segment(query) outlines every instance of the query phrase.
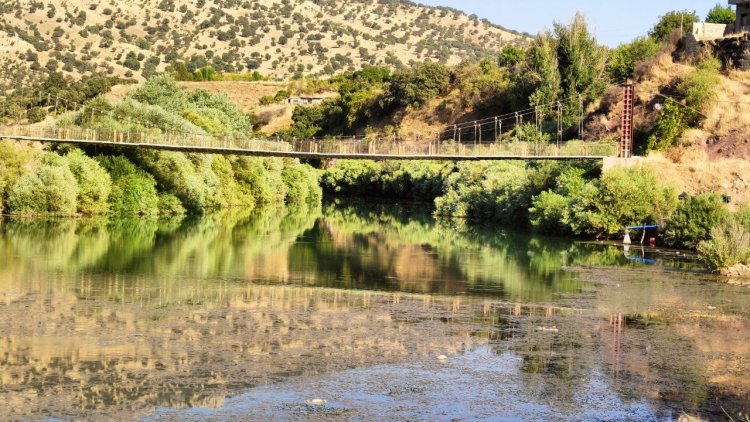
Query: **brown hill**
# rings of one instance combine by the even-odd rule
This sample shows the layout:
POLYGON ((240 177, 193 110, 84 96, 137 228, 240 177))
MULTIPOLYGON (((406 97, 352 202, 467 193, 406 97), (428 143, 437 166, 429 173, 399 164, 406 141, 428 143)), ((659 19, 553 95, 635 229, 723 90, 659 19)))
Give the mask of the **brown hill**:
POLYGON ((0 68, 6 78, 24 76, 29 68, 56 70, 75 75, 97 72, 141 78, 163 69, 170 63, 183 60, 192 68, 209 65, 222 72, 258 71, 267 76, 283 78, 296 74, 318 75, 331 74, 358 68, 366 64, 383 64, 397 66, 414 61, 432 60, 452 64, 499 51, 504 44, 524 42, 528 37, 452 9, 427 7, 404 1, 355 0, 346 2, 326 0, 143 0, 98 2, 87 0, 7 0, 0 3, 0 58, 4 63, 0 68))

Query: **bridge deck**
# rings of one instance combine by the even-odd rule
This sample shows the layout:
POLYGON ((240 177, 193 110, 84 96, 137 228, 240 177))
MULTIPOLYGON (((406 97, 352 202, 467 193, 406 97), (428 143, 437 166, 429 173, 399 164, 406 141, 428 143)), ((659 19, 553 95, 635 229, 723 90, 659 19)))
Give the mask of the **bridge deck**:
POLYGON ((399 161, 499 161, 528 160, 551 161, 603 160, 607 156, 589 155, 480 155, 432 154, 397 154, 316 152, 283 151, 237 148, 230 147, 194 146, 187 146, 150 143, 129 143, 106 141, 84 140, 72 140, 53 138, 41 138, 6 135, 0 134, 0 139, 31 142, 75 144, 85 146, 94 146, 145 149, 191 153, 267 157, 310 159, 340 159, 386 161, 390 160, 399 161))

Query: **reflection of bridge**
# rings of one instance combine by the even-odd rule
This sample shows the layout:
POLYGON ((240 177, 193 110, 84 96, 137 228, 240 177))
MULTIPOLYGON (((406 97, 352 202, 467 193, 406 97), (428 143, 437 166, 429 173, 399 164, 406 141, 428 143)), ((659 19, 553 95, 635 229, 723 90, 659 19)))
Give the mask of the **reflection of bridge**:
POLYGON ((211 154, 320 159, 416 160, 459 161, 502 160, 602 160, 606 157, 618 155, 617 144, 613 142, 593 142, 573 141, 556 143, 500 142, 455 142, 451 140, 434 140, 410 141, 396 140, 390 141, 355 138, 272 140, 231 136, 218 137, 207 135, 161 132, 122 132, 103 129, 61 128, 50 126, 37 127, 27 126, 0 127, 0 140, 76 144, 82 146, 122 147, 211 154))

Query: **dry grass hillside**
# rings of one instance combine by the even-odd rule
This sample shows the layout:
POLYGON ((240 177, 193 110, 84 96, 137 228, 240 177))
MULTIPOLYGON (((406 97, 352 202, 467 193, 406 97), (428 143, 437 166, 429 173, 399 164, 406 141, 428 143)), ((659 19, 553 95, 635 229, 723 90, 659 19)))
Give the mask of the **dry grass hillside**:
MULTIPOLYGON (((733 205, 750 204, 750 114, 747 110, 750 105, 750 72, 730 71, 721 73, 716 90, 716 97, 701 122, 700 127, 687 130, 678 145, 670 148, 661 153, 651 153, 646 162, 653 164, 664 180, 670 181, 680 191, 692 194, 715 192, 732 196, 733 205)), ((665 51, 640 66, 636 73, 636 131, 648 132, 652 127, 660 112, 656 104, 663 104, 666 100, 661 95, 674 95, 675 86, 695 68, 689 63, 675 61, 671 52, 665 51)), ((622 113, 621 88, 613 88, 604 99, 589 116, 587 126, 589 136, 594 138, 618 133, 622 113)))
POLYGON ((5 78, 27 74, 24 69, 48 69, 78 75, 94 72, 142 78, 161 70, 175 61, 186 61, 192 68, 208 65, 225 72, 258 71, 267 76, 282 78, 297 74, 320 75, 337 73, 367 64, 382 64, 397 66, 414 61, 432 60, 450 64, 499 51, 504 44, 524 42, 525 36, 451 9, 426 7, 406 1, 357 0, 346 2, 327 0, 133 0, 126 1, 53 0, 6 0, 0 3, 0 58, 5 78))

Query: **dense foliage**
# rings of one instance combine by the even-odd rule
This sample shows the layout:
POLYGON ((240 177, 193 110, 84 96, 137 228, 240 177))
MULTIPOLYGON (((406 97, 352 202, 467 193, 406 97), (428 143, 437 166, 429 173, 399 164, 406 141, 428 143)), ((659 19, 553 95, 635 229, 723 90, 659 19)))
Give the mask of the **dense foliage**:
POLYGON ((739 264, 750 265, 750 207, 745 207, 737 213, 725 219, 721 224, 715 226, 711 230, 709 239, 700 243, 698 249, 705 264, 710 269, 716 271, 722 270, 739 264))
POLYGON ((377 197, 386 197, 417 200, 422 201, 432 201, 443 193, 443 182, 454 170, 455 165, 451 163, 413 162, 382 162, 360 161, 341 161, 335 166, 326 170, 321 178, 321 183, 325 192, 331 194, 377 197))
POLYGON ((325 171, 322 181, 325 191, 333 194, 394 197, 434 201, 436 215, 462 218, 481 223, 493 223, 517 228, 527 226, 543 233, 603 238, 621 237, 626 227, 651 223, 668 226, 678 206, 676 191, 660 182, 652 169, 613 169, 600 176, 600 168, 584 163, 550 163, 488 162, 466 163, 456 165, 417 163, 380 163, 361 161, 343 161, 325 171))
POLYGON ((607 65, 607 70, 612 80, 617 81, 623 81, 633 76, 637 64, 646 60, 657 54, 660 49, 660 45, 658 41, 651 37, 639 37, 631 42, 623 44, 611 51, 607 65))
POLYGON ((706 19, 707 23, 734 25, 736 20, 736 14, 734 10, 731 6, 725 6, 721 3, 717 3, 708 13, 706 19))
POLYGON ((701 62, 677 84, 677 91, 683 99, 684 103, 669 97, 664 104, 660 114, 654 125, 652 133, 649 137, 643 152, 654 150, 663 150, 678 143, 684 133, 688 128, 698 126, 717 99, 717 88, 720 82, 719 72, 722 64, 716 59, 709 59, 701 62))
POLYGON ((700 17, 693 11, 682 10, 684 11, 671 11, 662 16, 657 24, 652 29, 649 34, 651 36, 660 42, 668 39, 674 31, 680 31, 683 35, 692 32, 692 27, 694 23, 700 22, 700 17))
POLYGON ((392 109, 410 107, 419 107, 423 106, 430 100, 445 90, 448 86, 450 74, 449 70, 443 65, 437 63, 425 62, 408 69, 397 71, 393 76, 381 101, 381 106, 385 109, 392 109))
MULTIPOLYGON (((258 204, 319 203, 321 196, 317 170, 290 159, 229 157, 136 149, 120 150, 116 148, 83 151, 64 147, 56 152, 37 153, 32 150, 3 146, 0 150, 0 166, 3 176, 1 182, 5 208, 11 214, 32 215, 114 214, 151 216, 182 214, 186 212, 198 213, 221 208, 238 207, 251 208, 258 204)), ((134 90, 123 101, 113 104, 99 97, 89 102, 81 109, 58 120, 59 125, 138 131, 157 136, 165 130, 201 135, 208 142, 212 135, 241 135, 252 131, 251 121, 224 95, 213 95, 201 90, 187 92, 178 88, 171 75, 154 76, 143 86, 134 90)))
POLYGON ((346 73, 334 78, 329 82, 333 86, 338 86, 339 97, 328 100, 320 105, 309 107, 297 107, 293 114, 293 127, 284 133, 288 136, 302 138, 321 136, 336 136, 343 135, 366 123, 369 119, 381 114, 381 110, 378 105, 378 101, 386 83, 391 79, 391 73, 389 69, 384 67, 367 67, 359 71, 346 73))
POLYGON ((557 224, 556 232, 597 237, 615 237, 622 234, 626 227, 653 222, 661 224, 669 217, 676 207, 677 198, 675 190, 668 186, 664 186, 658 179, 655 172, 649 169, 618 168, 608 171, 598 179, 587 180, 578 172, 570 172, 559 177, 556 188, 534 198, 532 212, 532 225, 539 230, 557 224), (556 224, 553 219, 561 216, 556 224))
POLYGON ((669 220, 664 235, 665 242, 671 246, 694 249, 703 241, 708 240, 713 229, 721 224, 728 217, 729 212, 720 195, 714 194, 705 194, 688 198, 681 202, 675 213, 669 220))
POLYGON ((44 121, 51 112, 62 113, 66 111, 77 109, 78 105, 109 91, 114 84, 130 83, 123 79, 99 76, 85 77, 79 80, 64 76, 60 73, 52 73, 48 74, 31 84, 17 89, 9 90, 0 100, 0 122, 20 122, 25 120, 32 124, 44 121))

